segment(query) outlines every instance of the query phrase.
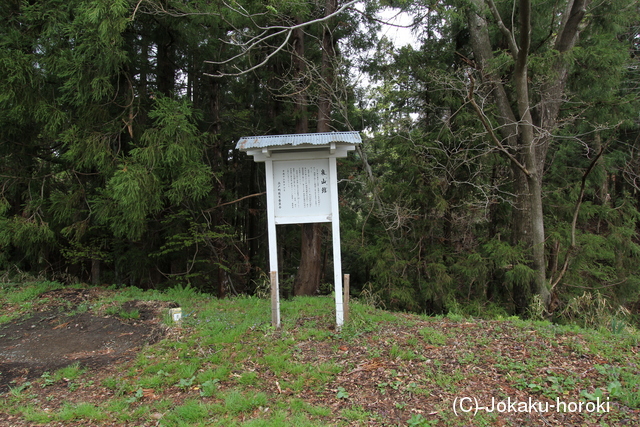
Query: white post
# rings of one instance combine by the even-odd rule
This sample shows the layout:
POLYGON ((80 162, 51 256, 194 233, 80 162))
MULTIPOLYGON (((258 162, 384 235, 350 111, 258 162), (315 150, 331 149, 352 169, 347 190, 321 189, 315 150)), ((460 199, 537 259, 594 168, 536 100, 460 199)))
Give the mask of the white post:
POLYGON ((343 293, 342 284, 342 274, 341 257, 340 238, 339 215, 338 192, 337 184, 338 180, 337 173, 337 163, 335 157, 330 157, 329 162, 331 189, 332 229, 334 271, 336 314, 336 327, 339 331, 343 325, 344 321, 343 293))
POLYGON ((273 164, 272 160, 265 160, 266 178, 267 202, 268 235, 271 286, 272 306, 272 326, 278 329, 281 327, 278 271, 277 244, 277 240, 275 218, 275 194, 274 185, 273 164))

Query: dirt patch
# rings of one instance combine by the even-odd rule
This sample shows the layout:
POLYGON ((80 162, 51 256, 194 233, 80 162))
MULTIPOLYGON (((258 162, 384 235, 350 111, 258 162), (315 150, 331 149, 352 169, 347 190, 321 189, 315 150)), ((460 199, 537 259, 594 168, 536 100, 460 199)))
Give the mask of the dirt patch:
POLYGON ((156 341, 163 336, 165 329, 161 322, 164 309, 177 305, 169 302, 149 301, 131 301, 100 313, 90 312, 90 305, 96 296, 90 289, 61 289, 42 294, 40 300, 45 302, 38 311, 0 326, 0 393, 5 392, 13 384, 26 381, 75 363, 93 369, 118 362, 131 359, 142 346, 156 341))

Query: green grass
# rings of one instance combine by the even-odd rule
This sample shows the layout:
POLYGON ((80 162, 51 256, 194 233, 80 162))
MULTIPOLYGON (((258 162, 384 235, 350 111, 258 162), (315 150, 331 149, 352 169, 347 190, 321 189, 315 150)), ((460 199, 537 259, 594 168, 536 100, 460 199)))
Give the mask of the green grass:
POLYGON ((419 330, 420 335, 421 335, 426 343, 432 345, 441 346, 446 344, 448 338, 445 334, 434 329, 429 327, 426 327, 419 330))
MULTIPOLYGON (((615 425, 622 414, 640 410, 640 378, 635 353, 640 337, 635 331, 593 330, 511 318, 497 320, 475 319, 455 315, 438 318, 389 313, 352 300, 350 320, 339 332, 334 329, 334 302, 330 297, 298 298, 282 301, 282 330, 270 327, 270 301, 246 297, 217 300, 186 287, 160 292, 130 288, 105 290, 102 299, 86 305, 86 310, 122 316, 122 308, 127 301, 152 299, 178 302, 186 316, 180 324, 166 323, 171 332, 161 342, 142 348, 135 359, 118 366, 115 372, 106 376, 77 364, 47 373, 26 383, 15 383, 10 391, 0 395, 0 413, 12 414, 27 424, 108 426, 114 424, 180 426, 302 426, 395 425, 436 426, 491 425, 504 421, 498 414, 480 414, 475 418, 457 418, 451 409, 451 399, 474 391, 499 398, 509 397, 504 390, 515 390, 538 399, 591 400, 606 397, 626 411, 597 418, 599 423, 615 425), (49 393, 64 392, 64 403, 52 406, 49 393), (105 396, 95 401, 86 401, 86 395, 105 396), (383 411, 376 402, 386 402, 383 411)), ((16 309, 43 304, 38 298, 51 284, 21 290, 11 304, 16 309)), ((508 421, 506 425, 540 425, 535 417, 508 421)), ((9 294, 4 291, 0 304, 7 302, 9 294)), ((585 414, 584 425, 594 421, 585 414)))
POLYGON ((55 422, 63 423, 81 420, 86 423, 89 422, 99 422, 107 419, 108 415, 102 408, 90 403, 79 403, 77 404, 65 404, 58 410, 54 412, 41 410, 32 406, 27 406, 23 411, 24 420, 34 423, 43 424, 49 424, 55 422))
POLYGON ((118 317, 122 319, 129 320, 136 320, 140 318, 139 310, 136 309, 128 310, 122 307, 109 307, 105 310, 105 314, 118 317))
POLYGON ((9 304, 20 304, 31 301, 40 295, 48 291, 60 288, 63 285, 57 282, 41 281, 43 282, 36 282, 29 286, 24 287, 17 284, 11 287, 5 288, 6 293, 4 297, 9 304))
POLYGON ((13 313, 9 314, 4 314, 0 315, 0 326, 4 324, 9 323, 18 318, 19 316, 20 318, 20 313, 13 313))
POLYGON ((80 363, 76 362, 66 367, 60 369, 56 371, 53 378, 57 381, 63 380, 68 381, 72 381, 76 380, 88 371, 86 368, 82 367, 80 363))

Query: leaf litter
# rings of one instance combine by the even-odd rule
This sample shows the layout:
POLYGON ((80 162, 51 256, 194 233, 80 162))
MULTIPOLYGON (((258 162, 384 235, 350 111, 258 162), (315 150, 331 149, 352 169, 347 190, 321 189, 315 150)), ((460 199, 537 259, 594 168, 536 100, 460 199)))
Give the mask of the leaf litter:
MULTIPOLYGON (((163 422, 172 409, 154 410, 157 402, 170 402, 173 409, 194 400, 214 408, 224 404, 242 383, 242 395, 266 393, 272 406, 284 405, 292 399, 305 402, 309 407, 328 408, 328 413, 306 415, 318 425, 348 425, 381 426, 400 425, 433 426, 441 425, 558 426, 640 425, 640 409, 610 398, 603 366, 625 366, 638 372, 637 360, 629 357, 639 349, 636 339, 618 352, 592 351, 588 340, 580 333, 557 329, 554 325, 508 320, 498 320, 434 318, 405 314, 361 328, 348 326, 341 332, 331 330, 329 316, 309 316, 295 323, 290 330, 278 331, 263 327, 248 327, 236 342, 215 346, 197 346, 189 354, 189 360, 197 360, 197 373, 174 384, 152 387, 132 386, 128 392, 105 386, 109 379, 122 378, 127 371, 130 384, 143 375, 144 367, 136 367, 134 358, 146 349, 162 344, 164 352, 196 333, 197 326, 183 325, 166 327, 161 324, 161 311, 169 305, 165 302, 133 301, 130 306, 145 314, 135 321, 110 318, 85 312, 66 318, 49 307, 1 327, 2 385, 16 388, 66 364, 78 362, 90 370, 91 381, 74 390, 67 381, 61 380, 47 386, 31 387, 31 402, 46 411, 57 411, 64 405, 92 403, 97 406, 124 393, 131 411, 148 406, 136 420, 122 421, 118 414, 107 414, 104 419, 72 419, 59 424, 69 426, 171 425, 163 422), (59 332, 61 341, 73 343, 72 334, 105 332, 101 346, 78 348, 68 345, 66 353, 37 360, 33 354, 16 361, 16 342, 24 346, 30 336, 36 341, 59 332), (289 365, 322 374, 317 376, 286 368, 276 369, 267 361, 271 344, 283 340, 296 342, 283 356, 289 365), (587 402, 586 397, 598 394, 609 403, 607 412, 552 410, 557 402, 587 402), (216 369, 216 356, 220 351, 235 367, 225 377, 200 383, 195 379, 199 372, 216 369), (330 332, 313 336, 304 335, 307 322, 330 332), (480 405, 480 409, 455 405, 464 397, 480 405), (114 346, 115 337, 129 344, 121 347, 114 346), (102 329, 91 329, 86 321, 98 323, 102 329), (533 406, 521 411, 523 402, 533 406), (216 392, 204 392, 213 386, 216 392)), ((236 414, 237 424, 271 416, 270 406, 262 404, 236 414)), ((3 411, 0 406, 0 425, 31 426, 17 411, 3 411)), ((216 425, 216 410, 212 410, 204 425, 216 425)), ((91 299, 84 289, 77 298, 91 299)), ((181 360, 178 352, 171 359, 181 360)))

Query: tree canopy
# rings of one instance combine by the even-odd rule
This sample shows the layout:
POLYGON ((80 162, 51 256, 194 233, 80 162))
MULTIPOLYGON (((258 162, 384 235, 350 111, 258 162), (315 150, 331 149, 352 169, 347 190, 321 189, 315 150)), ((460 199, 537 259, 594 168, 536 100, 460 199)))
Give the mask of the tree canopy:
MULTIPOLYGON (((390 308, 435 313, 490 306, 509 314, 549 313, 583 292, 601 293, 622 306, 637 307, 640 288, 638 223, 640 202, 639 106, 640 10, 635 1, 567 0, 553 3, 534 0, 352 1, 193 2, 144 0, 9 0, 0 5, 0 232, 0 271, 9 276, 27 271, 70 283, 77 281, 159 288, 186 284, 218 295, 259 292, 267 270, 264 171, 233 147, 240 136, 357 129, 364 137, 363 147, 339 165, 344 272, 351 273, 352 292, 390 308), (418 45, 399 47, 379 34, 383 7, 410 17, 418 45)), ((330 277, 328 234, 318 229, 311 244, 295 226, 286 226, 279 235, 285 294, 294 294, 293 281, 309 282, 300 270, 301 244, 317 245, 322 254, 317 272, 322 283, 330 277)))

